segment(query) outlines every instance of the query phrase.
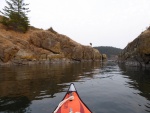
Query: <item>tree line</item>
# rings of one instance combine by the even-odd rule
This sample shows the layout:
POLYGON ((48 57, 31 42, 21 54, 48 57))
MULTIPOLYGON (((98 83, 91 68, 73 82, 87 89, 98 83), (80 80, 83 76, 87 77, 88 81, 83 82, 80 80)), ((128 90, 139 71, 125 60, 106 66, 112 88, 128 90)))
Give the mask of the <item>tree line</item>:
POLYGON ((7 27, 8 29, 12 29, 16 31, 23 32, 25 33, 28 29, 29 27, 29 20, 27 16, 27 13, 30 12, 29 8, 26 7, 30 4, 28 4, 24 3, 24 0, 5 0, 7 4, 8 5, 4 7, 2 12, 1 10, 0 13, 4 16, 1 21, 1 23, 7 27))
POLYGON ((109 59, 112 55, 117 55, 115 56, 119 55, 122 50, 122 49, 108 46, 101 46, 97 47, 93 47, 99 50, 101 52, 99 53, 106 54, 109 59))

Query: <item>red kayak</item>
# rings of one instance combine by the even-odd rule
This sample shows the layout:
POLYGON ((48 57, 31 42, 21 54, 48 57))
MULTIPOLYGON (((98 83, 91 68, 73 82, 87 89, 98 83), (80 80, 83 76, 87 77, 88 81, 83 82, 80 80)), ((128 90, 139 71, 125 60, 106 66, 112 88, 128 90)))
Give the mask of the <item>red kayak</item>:
POLYGON ((54 111, 53 113, 92 113, 88 107, 86 106, 79 96, 75 87, 73 83, 72 84, 71 82, 70 87, 67 92, 64 98, 63 99, 54 111))

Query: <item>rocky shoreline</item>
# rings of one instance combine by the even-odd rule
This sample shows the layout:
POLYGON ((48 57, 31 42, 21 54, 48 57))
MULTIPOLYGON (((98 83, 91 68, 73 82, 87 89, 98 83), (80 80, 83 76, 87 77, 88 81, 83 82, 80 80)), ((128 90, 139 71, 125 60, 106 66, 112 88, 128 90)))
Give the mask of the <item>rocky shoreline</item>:
POLYGON ((99 61, 101 60, 103 56, 98 50, 93 48, 94 47, 82 45, 74 41, 70 38, 64 35, 58 33, 51 28, 47 30, 37 29, 39 28, 30 27, 27 33, 21 33, 10 30, 7 30, 1 23, 0 26, 0 65, 23 65, 32 64, 51 63, 74 62, 94 61, 99 61))
POLYGON ((120 63, 124 64, 128 66, 132 66, 143 67, 149 68, 150 66, 150 26, 148 29, 143 32, 135 39, 126 46, 121 53, 118 58, 118 63, 120 63))

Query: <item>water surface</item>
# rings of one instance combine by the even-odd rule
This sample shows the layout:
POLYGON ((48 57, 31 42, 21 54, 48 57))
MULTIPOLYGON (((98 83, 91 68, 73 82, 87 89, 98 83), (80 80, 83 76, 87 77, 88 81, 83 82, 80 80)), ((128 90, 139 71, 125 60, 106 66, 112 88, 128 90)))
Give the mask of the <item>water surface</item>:
POLYGON ((41 65, 21 66, 14 66, 0 67, 0 113, 51 113, 62 99, 69 86, 72 81, 75 85, 81 98, 91 110, 95 113, 150 113, 150 70, 120 66, 113 62, 102 63, 100 62, 88 62, 84 63, 77 63, 41 65))

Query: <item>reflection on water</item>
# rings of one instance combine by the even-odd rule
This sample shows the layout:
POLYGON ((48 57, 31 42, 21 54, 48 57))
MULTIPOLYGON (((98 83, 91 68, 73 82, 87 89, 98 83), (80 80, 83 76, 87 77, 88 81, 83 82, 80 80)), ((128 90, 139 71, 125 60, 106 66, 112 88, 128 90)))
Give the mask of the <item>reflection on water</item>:
POLYGON ((16 112, 14 111, 21 112, 19 111, 23 109, 24 106, 24 110, 27 106, 30 106, 32 100, 39 100, 47 98, 51 98, 55 97, 55 93, 61 92, 65 91, 64 90, 68 85, 62 84, 65 83, 74 82, 79 80, 80 78, 91 77, 92 77, 95 72, 91 73, 93 69, 98 68, 100 68, 100 62, 90 63, 86 62, 88 63, 80 63, 68 64, 70 63, 64 64, 46 65, 18 66, 4 67, 0 67, 0 111, 9 111, 16 112), (20 103, 24 103, 21 106, 20 103))
POLYGON ((128 68, 123 66, 119 66, 113 62, 109 63, 93 62, 86 62, 84 63, 76 63, 58 64, 42 65, 20 66, 16 66, 0 67, 0 112, 3 113, 51 113, 61 100, 63 97, 70 83, 74 82, 78 91, 78 92, 83 100, 91 110, 95 113, 121 113, 119 112, 126 113, 150 113, 150 70, 143 70, 135 68, 128 68))
POLYGON ((138 67, 128 67, 120 66, 120 67, 123 71, 123 73, 124 77, 129 79, 131 81, 127 82, 128 87, 135 88, 133 89, 137 89, 141 92, 139 94, 142 96, 146 97, 149 101, 150 99, 150 70, 137 68, 138 67))
POLYGON ((26 112, 25 108, 27 108, 30 104, 31 103, 29 99, 28 98, 24 96, 25 97, 1 97, 0 104, 0 111, 11 112, 9 111, 14 112, 21 113, 26 112))
MULTIPOLYGON (((136 90, 139 90, 139 92, 134 94, 139 95, 141 95, 139 96, 144 97, 148 100, 149 100, 144 106, 146 107, 145 111, 150 112, 150 71, 149 69, 134 67, 129 67, 121 66, 119 67, 123 70, 123 74, 126 79, 127 77, 129 81, 127 82, 126 86, 132 88, 136 90)), ((141 106, 140 103, 139 106, 141 106)))

